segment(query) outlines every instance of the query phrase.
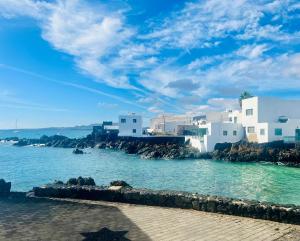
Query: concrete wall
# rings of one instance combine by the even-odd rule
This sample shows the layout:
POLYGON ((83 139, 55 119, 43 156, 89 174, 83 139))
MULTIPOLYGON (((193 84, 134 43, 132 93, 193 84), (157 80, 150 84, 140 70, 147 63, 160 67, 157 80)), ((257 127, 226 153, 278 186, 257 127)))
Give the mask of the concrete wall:
POLYGON ((295 137, 295 133, 296 129, 300 128, 300 120, 291 120, 291 119, 286 123, 269 123, 268 126, 268 140, 269 142, 279 140, 285 140, 289 137, 295 137), (277 128, 281 128, 282 130, 282 136, 276 136, 275 133, 275 129, 277 128))
POLYGON ((236 111, 229 112, 228 118, 229 122, 234 123, 242 123, 242 112, 238 110, 234 110, 236 111))
POLYGON ((119 136, 129 136, 138 137, 142 136, 142 117, 138 115, 133 115, 120 115, 119 118, 119 136), (125 119, 127 121, 124 123, 122 123, 121 119, 125 119), (136 133, 133 132, 133 130, 136 130, 136 133), (134 118, 137 121, 135 122, 134 123, 134 118))
POLYGON ((279 116, 286 116, 291 119, 300 119, 300 101, 298 100, 286 100, 277 98, 263 97, 258 97, 258 101, 259 115, 258 122, 277 122, 279 116))
POLYGON ((177 127, 180 125, 186 125, 187 122, 185 121, 174 121, 170 122, 165 122, 164 131, 166 133, 172 134, 176 134, 177 132, 177 127))
POLYGON ((192 123, 192 118, 188 116, 182 115, 161 115, 157 117, 150 120, 150 129, 155 133, 161 133, 176 134, 178 124, 179 125, 191 125, 192 123))
POLYGON ((213 151, 216 143, 226 143, 224 142, 230 143, 234 143, 239 141, 243 138, 244 134, 244 130, 241 124, 227 123, 210 123, 209 133, 207 136, 207 141, 206 145, 207 151, 213 151), (228 135, 224 135, 224 131, 226 131, 228 135), (234 131, 236 131, 236 135, 233 135, 234 131))
POLYGON ((243 126, 247 128, 249 126, 254 126, 257 122, 258 124, 258 113, 259 115, 258 108, 258 97, 252 97, 254 98, 249 98, 242 101, 242 122, 243 126), (253 115, 251 116, 247 116, 246 114, 246 110, 249 109, 253 109, 253 115))
POLYGON ((256 132, 256 136, 257 138, 256 142, 260 143, 264 143, 269 142, 269 124, 267 123, 259 123, 255 125, 256 132), (265 133, 263 134, 265 135, 261 135, 261 129, 263 129, 265 133))
POLYGON ((242 101, 242 123, 246 130, 246 134, 248 141, 262 143, 280 140, 284 140, 295 136, 295 129, 300 128, 300 108, 297 107, 300 106, 300 101, 296 100, 285 100, 276 98, 264 97, 253 97, 242 101), (289 118, 288 122, 284 123, 277 122, 280 116, 285 116, 289 118), (282 136, 276 136, 275 134, 275 128, 282 128, 282 136), (246 116, 246 109, 253 109, 253 116, 246 116), (255 133, 248 133, 248 127, 255 127, 255 133), (265 129, 265 135, 261 135, 261 129, 265 129))
POLYGON ((217 123, 209 123, 205 125, 201 125, 200 128, 207 128, 207 134, 203 136, 203 138, 196 137, 192 138, 190 138, 192 146, 199 149, 200 152, 209 152, 213 151, 216 144, 217 143, 234 143, 240 141, 244 136, 244 130, 241 124, 219 122, 217 123), (224 131, 226 131, 228 135, 224 135, 224 131), (236 135, 234 135, 234 131, 236 131, 236 135))

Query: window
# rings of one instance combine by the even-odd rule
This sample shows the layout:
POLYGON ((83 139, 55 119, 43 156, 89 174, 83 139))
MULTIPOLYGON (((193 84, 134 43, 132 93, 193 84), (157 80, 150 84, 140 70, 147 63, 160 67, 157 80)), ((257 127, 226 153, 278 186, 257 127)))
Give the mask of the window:
POLYGON ((255 127, 248 127, 247 130, 248 133, 255 133, 255 127))
POLYGON ((136 133, 136 129, 134 129, 133 128, 132 133, 136 133))
POLYGON ((232 122, 232 117, 229 117, 229 121, 232 122))
POLYGON ((234 123, 237 123, 237 117, 234 117, 234 123))
POLYGON ((137 119, 133 119, 133 123, 137 123, 137 119))
POLYGON ((253 114, 253 109, 246 109, 246 116, 252 116, 253 114))
POLYGON ((237 131, 235 129, 233 132, 233 136, 237 136, 237 131))
POLYGON ((260 135, 264 136, 265 134, 265 129, 260 129, 260 135))
POLYGON ((278 136, 282 136, 282 129, 280 128, 275 128, 275 135, 278 136))
POLYGON ((223 136, 227 136, 228 134, 228 133, 225 129, 223 132, 223 136))
POLYGON ((124 118, 122 118, 121 121, 121 123, 126 123, 126 119, 124 118))

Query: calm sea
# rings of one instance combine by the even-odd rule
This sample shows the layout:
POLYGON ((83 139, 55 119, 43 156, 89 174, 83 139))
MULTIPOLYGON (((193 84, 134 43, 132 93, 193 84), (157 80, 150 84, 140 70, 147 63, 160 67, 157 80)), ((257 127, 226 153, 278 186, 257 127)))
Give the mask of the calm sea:
POLYGON ((44 135, 52 136, 53 135, 61 135, 66 136, 70 138, 75 138, 84 137, 92 132, 92 128, 79 129, 73 128, 46 128, 42 129, 28 129, 8 130, 0 130, 0 138, 12 137, 25 138, 39 138, 44 135))
MULTIPOLYGON (((113 180, 120 179, 125 180, 135 187, 158 189, 163 189, 187 191, 238 198, 252 199, 287 204, 295 204, 300 205, 300 169, 269 164, 249 163, 230 163, 221 161, 201 160, 145 160, 133 155, 129 155, 116 151, 92 149, 86 149, 87 155, 73 155, 71 149, 36 147, 15 147, 8 143, 2 144, 0 146, 0 177, 12 182, 12 190, 27 191, 33 187, 58 180, 66 181, 68 178, 82 176, 92 176, 98 185, 107 184, 113 180)), ((73 137, 78 135, 74 133, 69 135, 73 137)))

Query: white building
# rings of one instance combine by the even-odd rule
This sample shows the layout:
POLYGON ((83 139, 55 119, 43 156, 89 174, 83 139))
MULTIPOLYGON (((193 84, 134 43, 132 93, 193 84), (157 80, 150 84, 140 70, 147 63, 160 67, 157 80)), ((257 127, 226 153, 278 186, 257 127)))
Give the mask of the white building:
POLYGON ((143 123, 142 120, 142 116, 131 113, 133 114, 125 115, 120 115, 119 118, 119 136, 124 136, 141 137, 142 135, 143 130, 142 127, 143 123))
POLYGON ((185 140, 190 140, 191 144, 202 152, 206 152, 213 151, 216 143, 233 143, 245 139, 251 142, 263 143, 281 140, 288 142, 300 141, 300 100, 285 100, 276 98, 264 97, 252 97, 242 101, 242 110, 229 111, 225 112, 219 112, 219 118, 207 118, 210 116, 218 117, 218 113, 212 115, 206 114, 205 118, 195 121, 199 128, 199 135, 187 136, 185 140))
POLYGON ((244 135, 244 130, 241 123, 238 122, 238 117, 236 112, 227 111, 225 112, 218 112, 218 114, 215 112, 205 114, 202 119, 197 118, 195 121, 199 128, 198 135, 190 136, 186 136, 185 139, 190 141, 191 145, 197 148, 202 152, 208 152, 213 151, 216 143, 223 143, 228 142, 232 143, 240 141, 244 135))
POLYGON ((192 117, 184 115, 159 115, 158 117, 151 119, 150 124, 150 128, 151 132, 158 134, 167 134, 176 135, 177 133, 177 127, 181 125, 192 125, 192 117))
POLYGON ((275 98, 265 97, 251 97, 253 98, 246 99, 242 101, 242 124, 246 131, 246 136, 249 141, 254 142, 262 143, 275 141, 279 140, 283 140, 288 142, 292 141, 293 142, 299 137, 300 119, 300 100, 287 100, 275 98))

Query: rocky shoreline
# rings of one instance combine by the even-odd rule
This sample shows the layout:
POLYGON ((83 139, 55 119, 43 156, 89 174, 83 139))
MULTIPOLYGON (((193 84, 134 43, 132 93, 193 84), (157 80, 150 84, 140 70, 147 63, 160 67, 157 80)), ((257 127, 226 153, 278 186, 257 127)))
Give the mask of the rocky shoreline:
POLYGON ((245 141, 241 141, 237 143, 222 143, 216 144, 214 151, 209 153, 200 153, 197 149, 190 146, 189 143, 185 142, 183 137, 160 137, 142 138, 124 137, 110 136, 108 135, 99 137, 92 134, 84 138, 73 139, 63 136, 43 136, 39 139, 19 139, 13 138, 15 146, 26 146, 30 145, 67 148, 82 149, 90 147, 93 148, 119 150, 123 151, 128 154, 136 154, 146 159, 209 159, 222 160, 234 162, 270 162, 279 165, 285 165, 295 167, 300 167, 300 146, 295 144, 278 141, 264 144, 250 143, 245 141))
POLYGON ((295 167, 300 167, 300 148, 297 144, 289 143, 285 143, 281 141, 272 142, 263 144, 251 143, 244 141, 236 143, 222 143, 216 145, 214 152, 210 153, 211 158, 221 160, 236 162, 270 162, 279 165, 283 165, 295 167))
POLYGON ((84 138, 74 139, 69 138, 64 136, 43 136, 39 139, 21 139, 17 141, 14 145, 19 147, 32 145, 35 146, 56 147, 82 149, 91 147, 92 148, 106 149, 119 150, 123 151, 128 154, 135 154, 139 155, 143 158, 148 159, 182 159, 201 158, 204 156, 198 150, 185 143, 184 142, 184 138, 175 138, 171 137, 153 138, 147 140, 148 138, 125 138, 120 137, 96 140, 93 136, 88 136, 84 138))

